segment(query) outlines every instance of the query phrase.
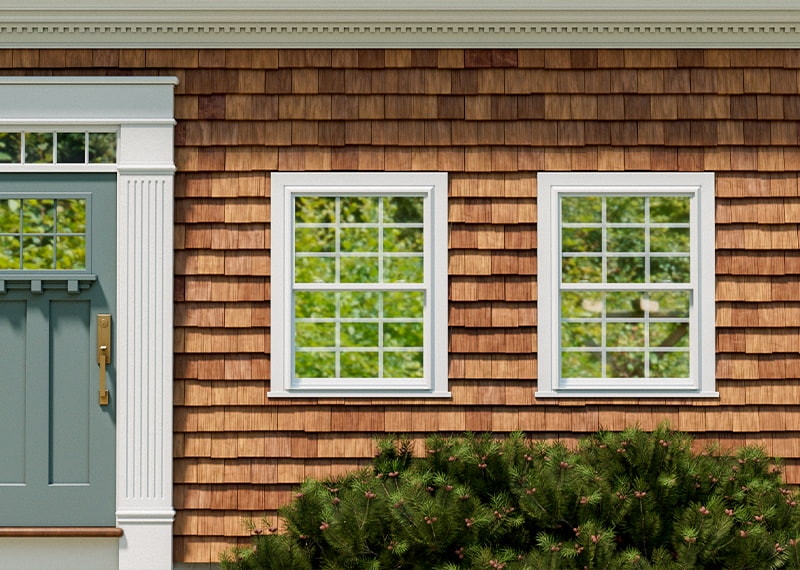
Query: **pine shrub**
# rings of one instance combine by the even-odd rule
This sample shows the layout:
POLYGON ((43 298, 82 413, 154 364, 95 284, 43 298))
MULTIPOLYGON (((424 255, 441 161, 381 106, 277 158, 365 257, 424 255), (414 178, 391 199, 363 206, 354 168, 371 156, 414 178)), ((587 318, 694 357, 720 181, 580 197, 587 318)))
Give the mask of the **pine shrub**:
POLYGON ((488 435, 430 436, 423 456, 413 458, 410 442, 394 438, 380 440, 372 467, 331 481, 306 480, 293 501, 279 512, 285 522, 286 533, 253 533, 253 548, 228 549, 221 557, 223 570, 274 569, 378 570, 383 569, 455 570, 468 569, 544 570, 549 569, 800 569, 800 518, 797 492, 783 484, 779 461, 768 458, 760 448, 746 447, 731 453, 693 452, 691 438, 664 425, 649 433, 635 427, 621 432, 600 432, 583 439, 574 450, 558 442, 532 442, 517 433, 501 441, 488 435))

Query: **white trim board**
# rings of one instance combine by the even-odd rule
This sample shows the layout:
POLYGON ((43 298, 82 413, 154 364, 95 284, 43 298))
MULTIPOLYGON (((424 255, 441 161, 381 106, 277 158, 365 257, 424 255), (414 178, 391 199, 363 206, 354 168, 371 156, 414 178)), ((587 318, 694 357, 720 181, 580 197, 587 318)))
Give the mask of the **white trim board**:
MULTIPOLYGON (((172 456, 173 266, 173 124, 173 104, 174 78, 30 78, 0 78, 0 104, 4 110, 0 125, 9 124, 59 127, 87 124, 93 120, 118 129, 117 184, 117 287, 115 380, 117 389, 116 448, 116 525, 124 531, 120 539, 2 539, 0 547, 4 553, 21 552, 20 557, 0 562, 0 568, 95 568, 130 570, 168 569, 172 567, 172 456)), ((0 170, 18 172, 66 171, 57 164, 49 168, 38 165, 27 171, 24 165, 3 165, 0 170)), ((66 165, 66 170, 75 171, 76 165, 66 165)))
POLYGON ((24 9, 0 7, 0 47, 112 47, 186 48, 197 47, 642 47, 800 47, 800 6, 792 0, 766 0, 756 6, 736 0, 708 0, 702 3, 678 0, 663 6, 648 0, 613 0, 599 4, 585 0, 542 1, 506 0, 489 3, 473 0, 407 1, 401 7, 388 0, 342 0, 335 5, 319 0, 277 1, 266 4, 255 0, 146 1, 122 0, 113 3, 91 0, 70 3, 68 7, 57 0, 30 0, 24 9))

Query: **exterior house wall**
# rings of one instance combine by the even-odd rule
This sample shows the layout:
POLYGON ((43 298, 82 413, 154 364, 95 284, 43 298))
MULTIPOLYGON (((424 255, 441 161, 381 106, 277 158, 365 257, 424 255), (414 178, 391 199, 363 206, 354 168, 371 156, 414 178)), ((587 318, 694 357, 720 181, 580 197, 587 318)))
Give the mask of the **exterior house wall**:
POLYGON ((313 50, 0 50, 0 74, 175 75, 181 80, 176 91, 175 318, 174 425, 175 561, 212 562, 226 545, 248 542, 243 515, 277 524, 276 509, 293 498, 292 488, 306 477, 324 477, 364 465, 372 457, 376 433, 407 433, 419 448, 429 432, 491 431, 500 435, 519 429, 535 439, 558 438, 570 441, 601 428, 618 430, 636 423, 648 430, 667 419, 674 428, 695 433, 699 445, 763 444, 768 453, 786 458, 787 481, 800 484, 800 354, 800 148, 800 51, 796 50, 317 49, 313 50), (534 400, 537 374, 536 174, 543 171, 715 171, 717 201, 717 341, 716 356, 718 400, 534 400), (449 274, 450 400, 267 399, 270 379, 269 335, 286 333, 270 330, 270 172, 281 170, 446 171, 449 175, 449 274))

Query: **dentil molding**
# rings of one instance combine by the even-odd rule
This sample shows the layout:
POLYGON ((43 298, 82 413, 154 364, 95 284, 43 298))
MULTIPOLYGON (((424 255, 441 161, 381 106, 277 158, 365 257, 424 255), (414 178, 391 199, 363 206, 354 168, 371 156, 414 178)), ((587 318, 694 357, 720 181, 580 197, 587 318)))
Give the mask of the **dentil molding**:
POLYGON ((470 0, 406 0, 398 10, 396 0, 340 0, 334 4, 318 1, 210 0, 180 1, 86 0, 70 3, 68 9, 60 0, 29 0, 24 4, 0 1, 0 47, 176 47, 572 47, 800 47, 800 4, 793 0, 765 0, 756 7, 740 0, 671 1, 668 7, 651 0, 610 0, 602 3, 573 0, 500 0, 493 2, 470 0))

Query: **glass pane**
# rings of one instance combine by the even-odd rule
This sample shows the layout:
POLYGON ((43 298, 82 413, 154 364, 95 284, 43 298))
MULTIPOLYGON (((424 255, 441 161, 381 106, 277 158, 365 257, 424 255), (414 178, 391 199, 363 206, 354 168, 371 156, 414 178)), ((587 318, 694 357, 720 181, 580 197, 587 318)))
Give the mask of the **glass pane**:
POLYGON ((384 223, 423 223, 424 219, 424 198, 420 197, 389 197, 383 199, 383 219, 384 223))
POLYGON ((379 258, 362 256, 355 257, 349 256, 341 256, 340 282, 345 283, 377 283, 379 279, 379 258))
POLYGON ((645 232, 644 228, 607 228, 607 250, 611 252, 645 252, 645 232))
POLYGON ((53 133, 25 133, 25 163, 53 163, 53 133))
POLYGON ((77 270, 86 268, 86 238, 83 236, 58 236, 56 239, 56 269, 65 270, 77 270))
POLYGON ((5 199, 0 201, 0 233, 20 233, 20 213, 21 201, 18 199, 5 199))
POLYGON ((424 373, 423 358, 423 352, 411 351, 409 352, 388 352, 384 354, 384 370, 383 376, 386 378, 422 378, 424 373))
POLYGON ((300 283, 330 283, 335 281, 335 258, 329 257, 300 257, 295 259, 295 282, 300 283))
POLYGON ((690 232, 689 228, 651 228, 650 250, 654 252, 690 252, 690 232))
POLYGON ((686 283, 690 282, 690 257, 668 257, 666 258, 651 258, 651 272, 650 281, 656 283, 662 283, 666 282, 677 283, 686 283))
POLYGON ((334 378, 336 375, 336 356, 334 352, 305 352, 295 351, 295 377, 302 378, 334 378))
POLYGON ((606 200, 606 218, 608 223, 643 223, 645 220, 645 197, 608 197, 606 200))
POLYGON ((644 323, 612 322, 607 323, 606 346, 613 347, 643 347, 645 344, 644 327, 644 323))
POLYGON ((295 345, 299 347, 336 347, 336 324, 325 322, 320 323, 308 322, 297 322, 295 326, 295 345))
POLYGON ((667 292, 649 293, 645 306, 649 312, 651 318, 664 317, 669 317, 688 318, 690 305, 690 292, 667 292))
POLYGON ((650 197, 650 218, 651 222, 660 223, 688 223, 690 215, 690 197, 675 197, 663 196, 661 197, 650 197))
POLYGON ((423 252, 424 247, 423 232, 423 228, 390 228, 384 230, 383 247, 385 252, 423 252))
POLYGON ((321 292, 299 291, 295 293, 295 318, 336 318, 336 293, 328 292, 321 292))
POLYGON ((22 204, 23 216, 23 233, 52 233, 54 230, 54 211, 55 201, 51 199, 42 200, 30 199, 24 199, 22 204))
POLYGON ((655 347, 689 347, 689 328, 688 323, 678 323, 650 322, 650 346, 655 347))
POLYGON ((336 199, 332 197, 308 196, 295 197, 295 221, 298 223, 335 223, 336 199))
POLYGON ((562 280, 566 283, 578 283, 583 282, 598 283, 602 282, 602 257, 570 257, 562 259, 562 280))
POLYGON ((378 197, 359 197, 341 197, 341 217, 340 221, 344 223, 374 223, 378 222, 378 197))
POLYGON ((561 376, 565 378, 598 378, 602 377, 601 368, 601 352, 562 352, 561 357, 561 376))
POLYGON ((379 249, 379 228, 357 227, 347 227, 340 230, 340 250, 344 252, 377 252, 379 249))
POLYGON ((561 218, 564 223, 602 223, 602 198, 598 197, 576 196, 571 197, 561 197, 561 218))
POLYGON ((389 318, 422 318, 424 313, 425 294, 422 292, 386 292, 383 297, 384 317, 389 318))
POLYGON ((299 227, 295 229, 295 252, 335 252, 335 230, 332 228, 315 228, 299 227))
POLYGON ((21 269, 20 262, 20 242, 18 237, 10 236, 0 236, 0 269, 17 270, 21 269))
POLYGON ((423 347, 423 323, 385 323, 384 328, 383 345, 387 347, 423 347))
POLYGON ((642 257, 608 257, 607 282, 612 283, 640 283, 645 281, 645 259, 642 257))
POLYGON ((602 344, 602 324, 593 322, 585 323, 576 323, 570 322, 561 324, 561 342, 563 347, 600 347, 602 344))
POLYGON ((347 323, 341 323, 341 346, 352 347, 378 347, 379 325, 376 323, 347 323))
POLYGON ((340 366, 341 364, 340 375, 343 378, 377 378, 379 375, 379 357, 377 352, 342 352, 340 366))
POLYGON ((607 312, 607 316, 614 318, 637 316, 641 316, 643 313, 640 305, 641 303, 642 293, 636 292, 610 292, 606 294, 607 312))
POLYGON ((116 163, 116 143, 117 137, 116 133, 89 133, 88 137, 89 141, 89 163, 116 163))
POLYGON ((54 269, 54 255, 53 238, 50 236, 36 236, 34 237, 25 237, 23 240, 23 269, 54 269))
POLYGON ((597 317, 601 316, 603 308, 603 294, 596 292, 563 292, 561 299, 561 314, 562 318, 578 318, 597 317))
POLYGON ((413 256, 411 257, 384 257, 384 282, 393 283, 422 283, 424 280, 423 256, 413 256))
POLYGON ((607 354, 606 377, 617 378, 644 378, 645 371, 644 368, 644 352, 610 352, 607 354))
POLYGON ((0 135, 0 163, 21 163, 21 133, 17 132, 2 132, 0 135))
POLYGON ((379 314, 380 293, 370 292, 342 292, 340 295, 340 308, 341 316, 345 318, 377 318, 379 314))
POLYGON ((562 252, 602 252, 602 230, 599 228, 562 228, 562 252))
POLYGON ((57 229, 58 233, 86 233, 86 199, 57 199, 57 229))
POLYGON ((86 159, 85 152, 85 133, 60 133, 56 134, 57 144, 57 163, 85 163, 86 159))
POLYGON ((650 376, 660 378, 689 378, 689 352, 650 352, 650 376))

